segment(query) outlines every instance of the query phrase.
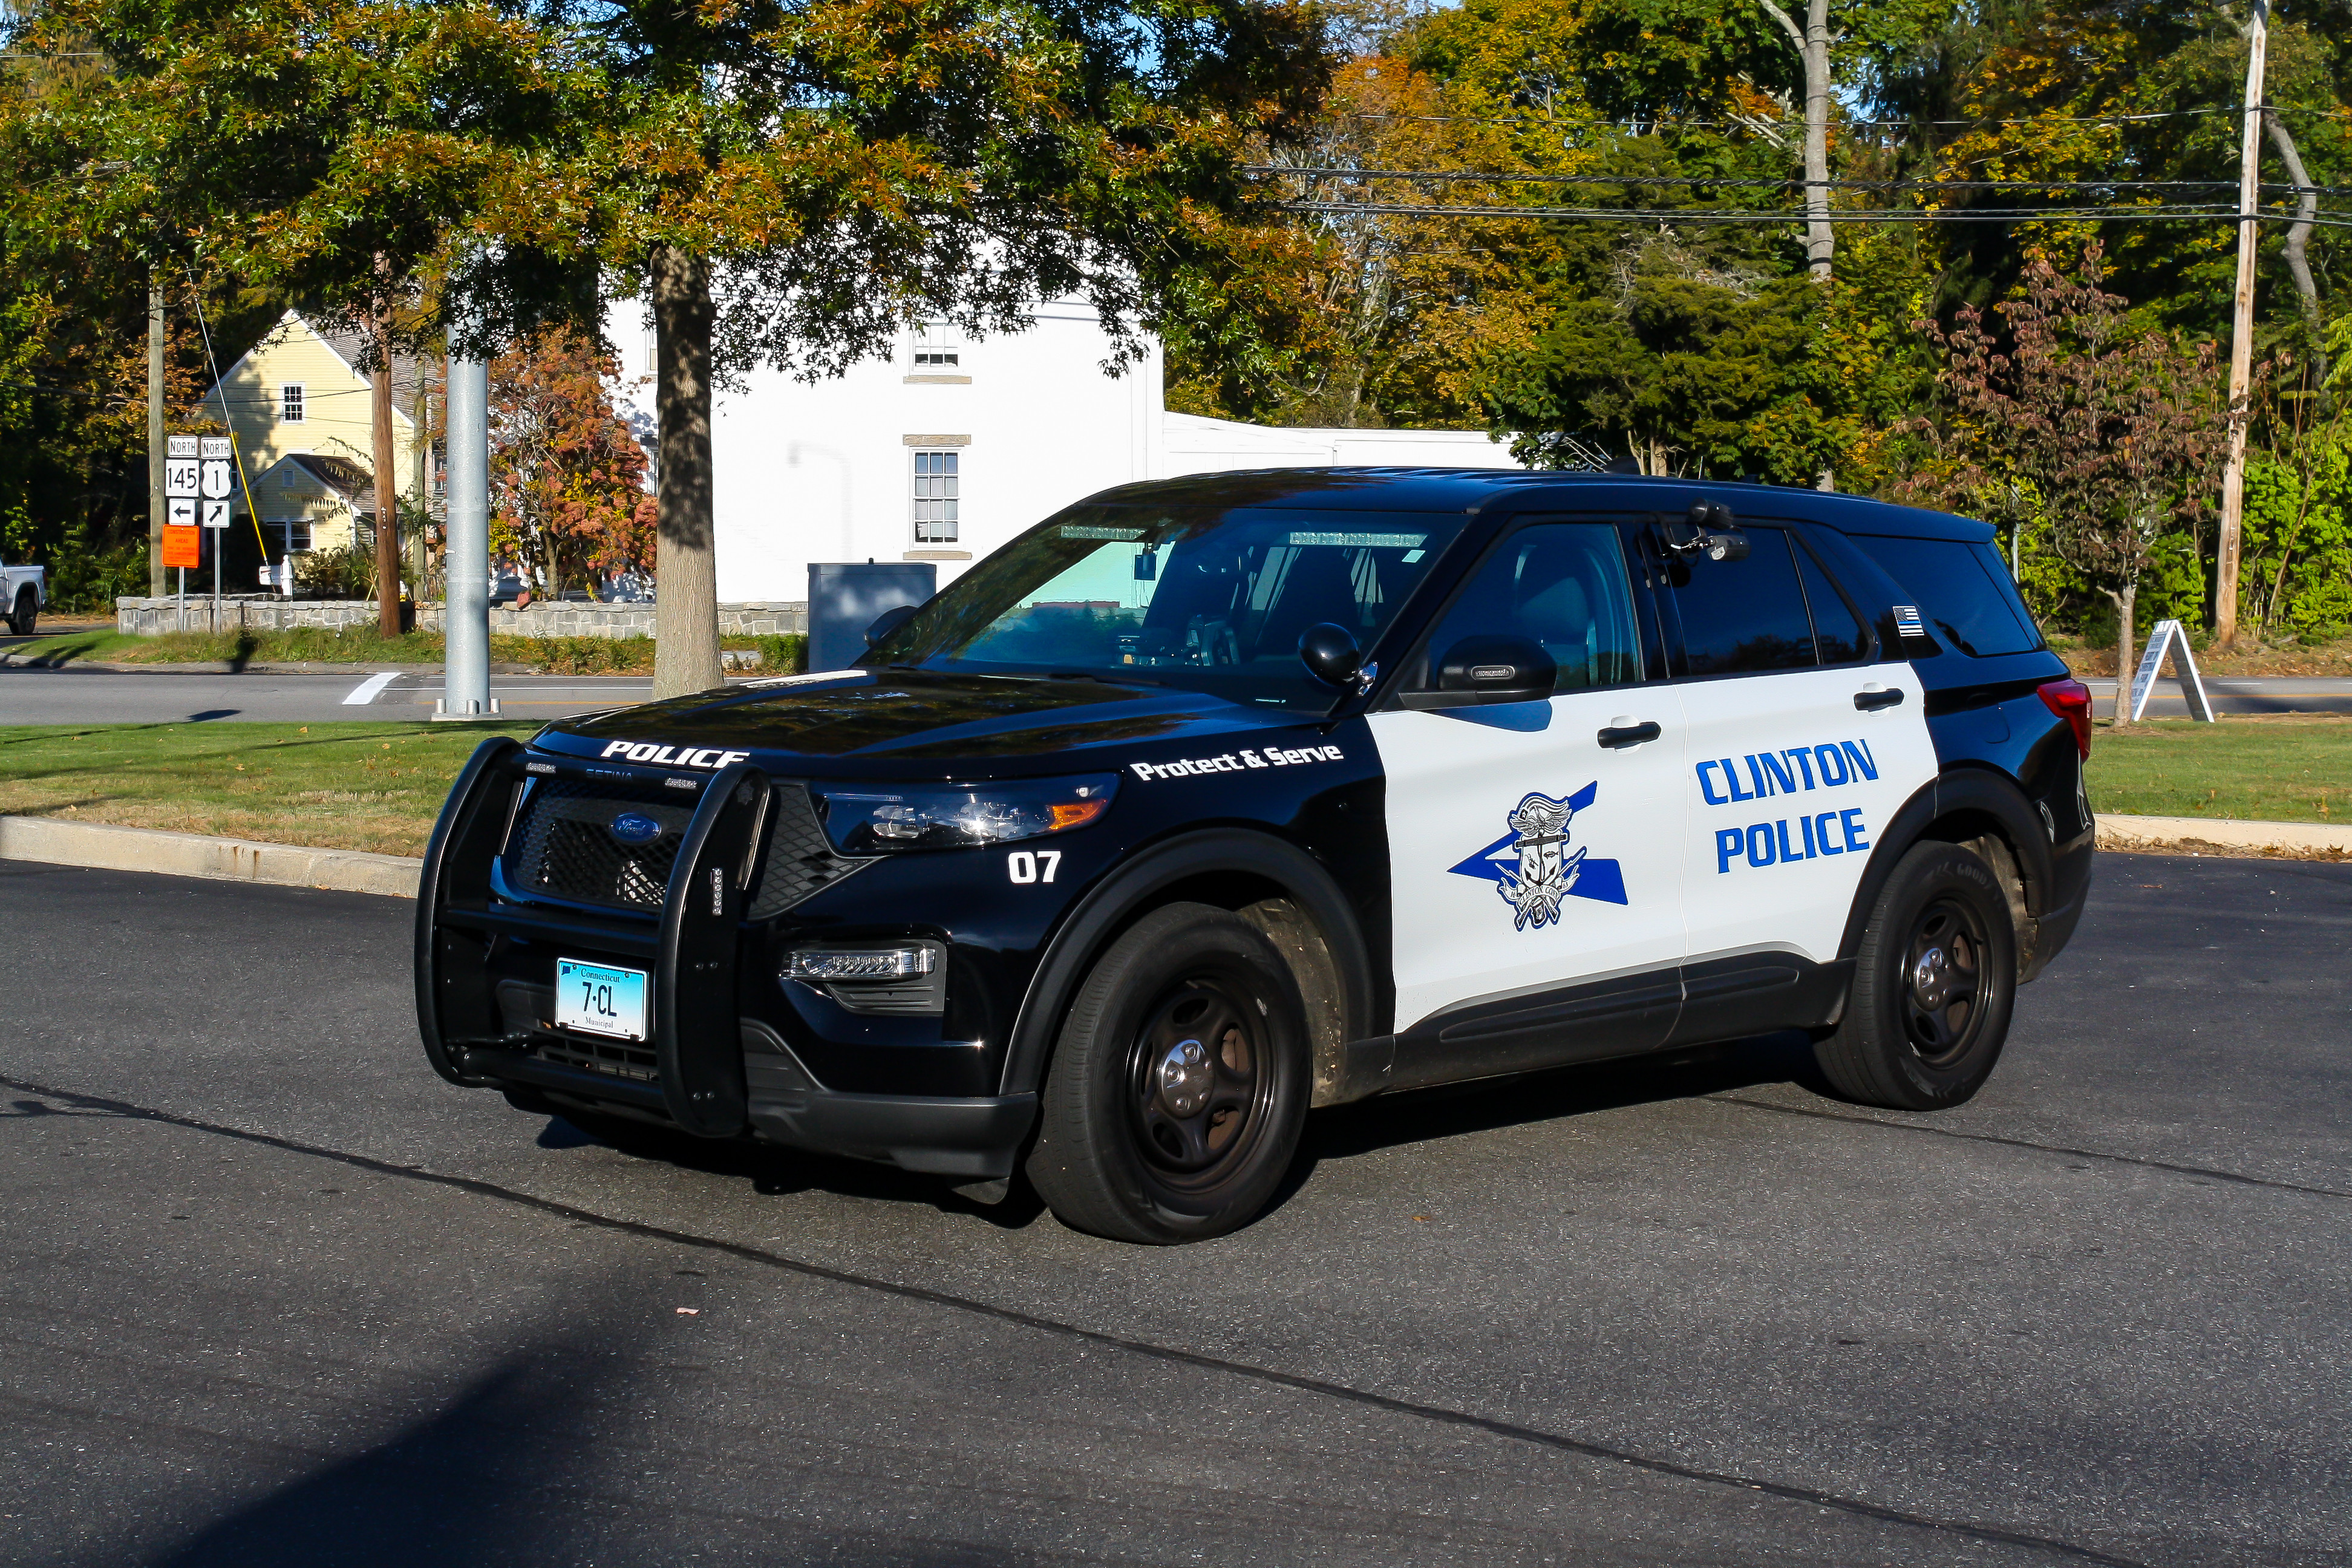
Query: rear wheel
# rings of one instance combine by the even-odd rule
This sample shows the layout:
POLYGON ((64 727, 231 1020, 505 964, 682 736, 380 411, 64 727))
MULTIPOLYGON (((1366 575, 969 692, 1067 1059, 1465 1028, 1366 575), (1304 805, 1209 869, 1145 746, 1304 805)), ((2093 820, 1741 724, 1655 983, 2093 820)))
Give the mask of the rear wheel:
POLYGON ((30 636, 34 632, 37 619, 38 606, 37 595, 31 587, 22 588, 16 599, 10 623, 12 631, 17 636, 30 636))
POLYGON ((1304 1014, 1296 985, 1280 954, 1256 928, 1213 906, 1177 903, 1147 914, 1106 952, 1079 988, 1064 1026, 1045 1088, 1039 1137, 1024 1168, 1033 1185, 1064 1224, 1110 1238, 1160 1245, 1207 1238, 1246 1224, 1271 1199, 1296 1151, 1307 1105, 1309 1069, 1304 1014))
POLYGON ((1964 1103, 1980 1089, 1999 1058, 2010 1022, 2017 972, 2015 933, 2007 898, 1993 869, 1975 853, 1949 843, 1927 842, 1913 847, 1897 864, 1874 904, 1857 955, 1852 992, 1839 1026, 1814 1048, 1821 1071, 1840 1092, 1861 1103, 1895 1110, 1932 1110, 1964 1103))

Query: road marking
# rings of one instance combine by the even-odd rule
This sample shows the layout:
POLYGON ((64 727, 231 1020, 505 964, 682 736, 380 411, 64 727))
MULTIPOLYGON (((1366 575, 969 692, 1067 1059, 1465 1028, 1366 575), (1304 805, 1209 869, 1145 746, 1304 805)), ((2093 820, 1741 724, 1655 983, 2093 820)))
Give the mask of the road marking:
POLYGON ((388 671, 373 675, 362 683, 341 700, 343 706, 363 706, 372 704, 383 690, 398 678, 399 671, 388 671))

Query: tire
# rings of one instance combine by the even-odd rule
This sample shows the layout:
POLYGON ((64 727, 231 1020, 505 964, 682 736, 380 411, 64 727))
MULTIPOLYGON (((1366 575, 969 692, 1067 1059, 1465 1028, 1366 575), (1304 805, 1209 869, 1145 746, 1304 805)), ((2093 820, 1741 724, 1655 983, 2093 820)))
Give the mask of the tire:
POLYGON ((1269 1203, 1296 1153, 1308 1099, 1311 1067, 1303 1005, 1287 966, 1271 942, 1247 922, 1213 906, 1181 902, 1148 913, 1108 949, 1079 986, 1060 1032, 1044 1094, 1039 1136, 1024 1168, 1032 1184, 1063 1224, 1111 1239, 1162 1245, 1206 1239, 1243 1226, 1269 1203))
POLYGON ((37 625, 38 608, 37 597, 32 589, 28 587, 20 591, 14 605, 14 612, 10 618, 11 630, 17 636, 31 636, 37 625))
POLYGON ((2016 991, 2016 939, 2010 906, 1998 877, 1981 857, 1944 842, 1922 842, 1902 856, 1874 905, 1857 955, 1852 988, 1840 1025, 1815 1047, 1816 1065, 1836 1090, 1858 1103, 1892 1110, 1927 1111, 1957 1106, 1971 1099, 1990 1076, 2004 1045, 2016 991))

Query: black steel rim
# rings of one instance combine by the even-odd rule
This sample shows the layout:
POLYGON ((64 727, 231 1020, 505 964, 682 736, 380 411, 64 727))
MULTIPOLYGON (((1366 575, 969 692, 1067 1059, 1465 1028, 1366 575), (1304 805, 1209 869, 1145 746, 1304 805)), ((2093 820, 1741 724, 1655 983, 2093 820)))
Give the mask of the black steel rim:
POLYGON ((1981 1033, 1990 997, 1991 974, 1984 925, 1977 912, 1957 899, 1946 897, 1934 900, 1920 915, 1906 952, 1903 982, 1903 1009, 1906 1036, 1913 1052, 1929 1068, 1948 1068, 1965 1057, 1981 1033))
POLYGON ((1174 984, 1158 997, 1129 1049, 1126 1095, 1136 1147, 1157 1178, 1172 1188, 1195 1191, 1214 1187, 1245 1164, 1268 1120, 1276 1074, 1265 1006, 1248 989, 1222 975, 1195 975, 1174 984))

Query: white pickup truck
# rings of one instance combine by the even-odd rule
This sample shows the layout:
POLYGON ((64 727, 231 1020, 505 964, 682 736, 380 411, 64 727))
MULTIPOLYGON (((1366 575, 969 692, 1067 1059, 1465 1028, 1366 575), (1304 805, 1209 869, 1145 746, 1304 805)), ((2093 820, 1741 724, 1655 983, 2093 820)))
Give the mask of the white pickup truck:
POLYGON ((0 565, 0 585, 5 585, 5 597, 0 597, 0 604, 5 604, 9 628, 17 636, 29 636, 34 632, 39 613, 46 604, 46 571, 44 567, 0 565))

